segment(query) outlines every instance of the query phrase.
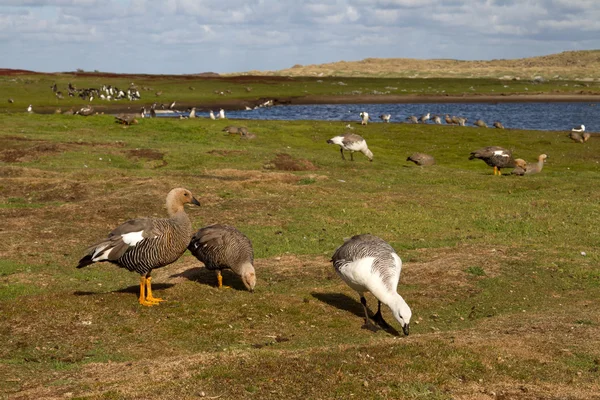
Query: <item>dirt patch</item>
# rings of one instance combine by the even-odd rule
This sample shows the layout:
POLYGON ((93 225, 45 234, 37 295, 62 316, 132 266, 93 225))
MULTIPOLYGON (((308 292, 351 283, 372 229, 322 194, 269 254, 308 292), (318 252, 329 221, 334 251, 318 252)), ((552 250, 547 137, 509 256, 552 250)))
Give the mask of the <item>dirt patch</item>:
POLYGON ((279 153, 272 161, 264 166, 265 169, 274 169, 286 171, 312 171, 317 169, 317 167, 309 161, 304 159, 297 159, 288 154, 284 153, 279 153))
POLYGON ((125 151, 126 155, 129 157, 142 159, 153 160, 163 160, 164 156, 164 153, 158 151, 153 149, 134 149, 125 151))
POLYGON ((20 138, 15 140, 2 140, 0 147, 4 148, 4 150, 0 151, 0 160, 9 163, 28 162, 36 160, 41 156, 62 152, 66 150, 65 146, 60 144, 48 142, 40 142, 39 144, 29 147, 24 147, 21 142, 32 143, 29 141, 24 141, 20 138))

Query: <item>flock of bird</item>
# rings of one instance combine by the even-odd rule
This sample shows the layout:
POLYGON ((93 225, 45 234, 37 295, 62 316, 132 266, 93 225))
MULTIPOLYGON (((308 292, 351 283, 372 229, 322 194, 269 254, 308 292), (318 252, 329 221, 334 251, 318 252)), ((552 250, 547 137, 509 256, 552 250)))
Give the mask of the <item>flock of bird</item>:
MULTIPOLYGON (((218 288, 223 288, 222 269, 230 269, 238 275, 247 289, 253 293, 256 283, 253 248, 249 238, 233 226, 218 224, 203 227, 194 233, 192 224, 184 208, 185 204, 201 205, 191 192, 184 188, 174 188, 168 194, 166 200, 168 218, 140 218, 126 221, 110 232, 107 237, 91 245, 80 260, 76 268, 82 268, 98 262, 107 262, 140 274, 139 303, 144 306, 154 306, 165 300, 152 294, 152 271, 175 262, 188 250, 209 269, 216 272, 218 288)), ((365 312, 365 327, 374 330, 378 329, 370 320, 364 292, 371 292, 378 300, 378 311, 372 318, 382 329, 390 328, 381 315, 381 304, 387 304, 407 336, 412 313, 409 306, 397 292, 402 263, 400 258, 390 245, 378 237, 366 234, 355 236, 343 243, 334 253, 331 260, 336 271, 345 282, 358 293, 365 312)))

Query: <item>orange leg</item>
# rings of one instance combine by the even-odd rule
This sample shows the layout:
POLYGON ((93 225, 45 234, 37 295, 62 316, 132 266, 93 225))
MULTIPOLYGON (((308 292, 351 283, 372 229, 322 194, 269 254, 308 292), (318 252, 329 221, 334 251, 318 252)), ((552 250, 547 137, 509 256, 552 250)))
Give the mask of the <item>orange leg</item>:
POLYGON ((222 275, 220 270, 216 270, 218 286, 219 289, 226 288, 230 288, 230 286, 224 286, 223 284, 223 280, 222 275))
POLYGON ((162 301, 165 301, 161 298, 156 298, 152 296, 151 282, 152 278, 147 276, 146 281, 146 301, 152 303, 153 305, 157 304, 162 301))
POLYGON ((139 302, 141 305, 148 306, 152 306, 156 304, 151 302, 147 301, 145 294, 145 290, 147 285, 147 279, 145 276, 141 276, 140 279, 140 291, 139 302))

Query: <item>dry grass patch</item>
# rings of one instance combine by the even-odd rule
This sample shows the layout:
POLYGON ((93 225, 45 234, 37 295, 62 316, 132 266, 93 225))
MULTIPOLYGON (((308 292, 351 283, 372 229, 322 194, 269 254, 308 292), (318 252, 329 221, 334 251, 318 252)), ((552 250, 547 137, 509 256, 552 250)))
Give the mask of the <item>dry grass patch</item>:
POLYGON ((317 169, 315 165, 309 161, 305 159, 297 159, 288 154, 284 153, 280 153, 271 161, 263 167, 266 169, 274 169, 286 171, 313 171, 317 169))

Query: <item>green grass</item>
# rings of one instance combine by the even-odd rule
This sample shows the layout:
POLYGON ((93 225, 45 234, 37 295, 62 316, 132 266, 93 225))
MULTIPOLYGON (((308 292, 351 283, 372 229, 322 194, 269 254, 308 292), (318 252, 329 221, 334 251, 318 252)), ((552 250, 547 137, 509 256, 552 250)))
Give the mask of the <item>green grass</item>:
MULTIPOLYGON (((518 398, 524 386, 530 396, 551 398, 556 391, 578 399, 590 398, 600 387, 597 374, 600 282, 598 245, 600 141, 592 139, 584 146, 570 142, 563 133, 394 124, 357 126, 355 131, 365 137, 376 158, 371 163, 359 153, 353 162, 341 160, 338 149, 325 140, 344 131, 343 123, 308 121, 243 121, 258 137, 248 142, 220 131, 234 121, 148 119, 128 128, 115 124, 109 115, 83 118, 54 115, 0 114, 0 161, 5 151, 19 149, 23 159, 0 162, 0 339, 0 394, 12 398, 59 397, 69 393, 75 398, 193 398, 201 395, 234 398, 362 398, 449 399, 495 392, 518 398), (218 222, 233 224, 253 240, 258 282, 255 294, 249 294, 231 272, 223 276, 232 289, 217 291, 214 276, 188 253, 171 266, 154 271, 154 290, 169 301, 148 309, 137 305, 138 276, 110 265, 94 265, 78 271, 75 267, 86 248, 128 218, 164 215, 164 195, 175 186, 189 187, 203 205, 186 209, 196 227, 218 222), (362 309, 357 295, 336 276, 328 259, 345 238, 367 231, 390 241, 404 262, 399 291, 414 311, 410 337, 362 330, 362 309), (470 150, 494 144, 512 148, 515 155, 533 161, 542 152, 551 156, 541 174, 526 177, 496 176, 482 161, 468 161, 470 150), (265 169, 281 153, 311 162, 317 169, 293 172, 265 169), (437 165, 423 169, 403 161, 414 151, 430 152, 437 160, 437 165), (132 387, 133 380, 147 383, 132 387)), ((383 308, 385 319, 399 329, 388 308, 383 308)), ((372 311, 376 300, 367 296, 372 311)))

